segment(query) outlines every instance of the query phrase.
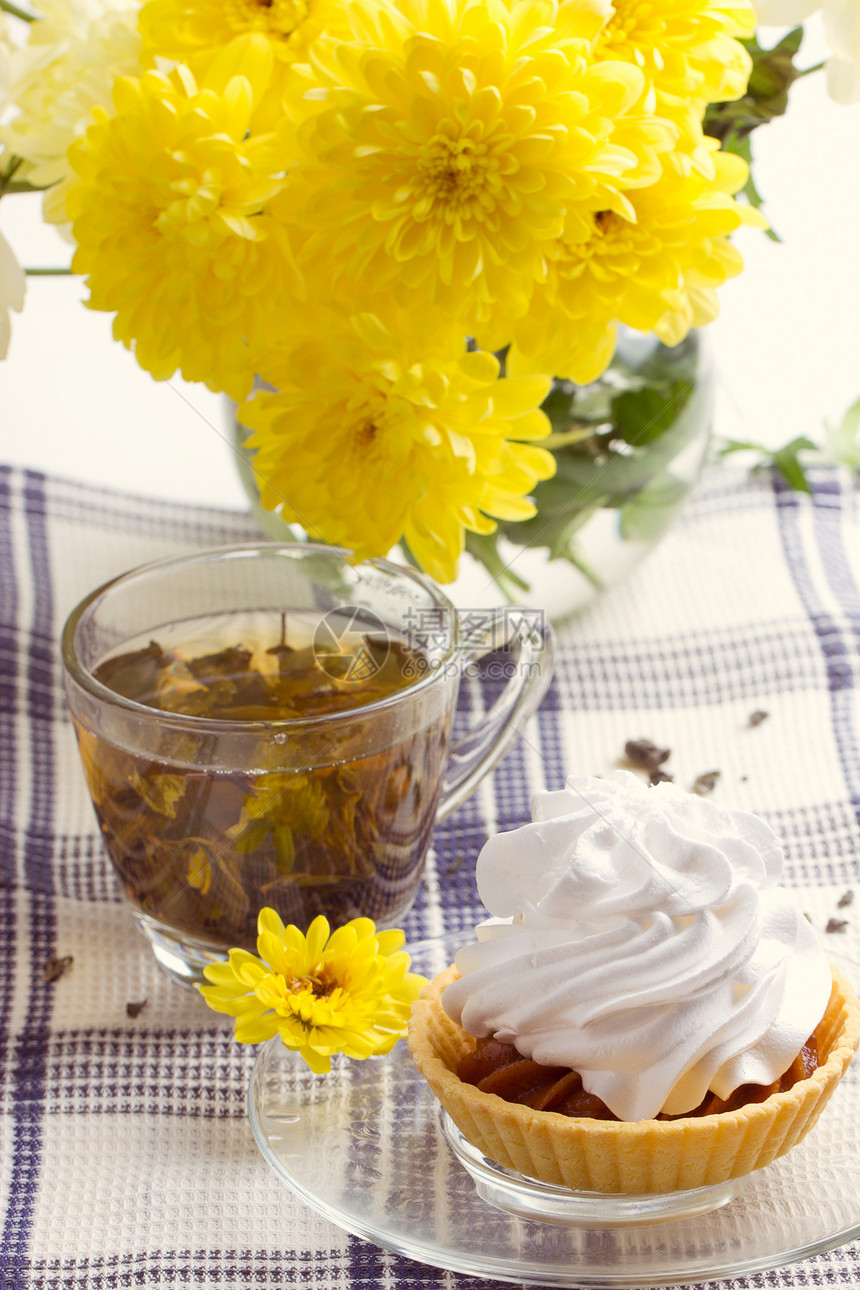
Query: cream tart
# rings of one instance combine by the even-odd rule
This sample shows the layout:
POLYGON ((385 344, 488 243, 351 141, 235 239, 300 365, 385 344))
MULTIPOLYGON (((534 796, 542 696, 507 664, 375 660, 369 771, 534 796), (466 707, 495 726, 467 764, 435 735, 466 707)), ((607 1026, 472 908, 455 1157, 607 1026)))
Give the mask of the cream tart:
POLYGON ((850 985, 828 962, 814 932, 780 883, 784 855, 775 834, 761 819, 682 792, 671 783, 648 787, 627 773, 605 780, 578 780, 561 792, 536 795, 531 825, 489 839, 477 861, 478 890, 491 918, 477 928, 477 942, 458 952, 454 965, 422 990, 410 1023, 409 1044, 417 1065, 466 1139, 499 1164, 544 1181, 580 1190, 631 1194, 667 1192, 721 1183, 760 1168, 788 1151, 814 1126, 860 1042, 860 1006, 850 985), (523 1090, 505 1069, 523 1063, 533 1087, 523 1090), (488 1070, 479 1045, 495 1040, 498 1070, 488 1070), (566 1093, 578 1091, 569 1115, 563 1114, 566 1093), (534 1068, 548 1071, 541 1092, 534 1068))

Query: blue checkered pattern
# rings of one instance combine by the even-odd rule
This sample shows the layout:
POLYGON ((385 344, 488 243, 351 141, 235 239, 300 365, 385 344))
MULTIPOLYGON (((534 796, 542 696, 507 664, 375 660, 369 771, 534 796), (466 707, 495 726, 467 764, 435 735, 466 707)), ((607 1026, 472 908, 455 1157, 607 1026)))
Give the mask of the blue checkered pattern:
MULTIPOLYGON (((315 1285, 319 1290, 491 1286, 383 1252, 324 1221, 278 1183, 257 1153, 244 1112, 253 1053, 234 1044, 229 1025, 161 976, 119 895, 97 834, 63 701, 57 641, 66 614, 87 590, 122 570, 155 558, 259 536, 247 515, 142 500, 0 467, 0 926, 4 927, 0 978, 0 1288, 81 1290, 190 1285, 225 1287, 315 1285), (42 979, 46 960, 70 953, 74 966, 53 984, 42 979), (137 1018, 126 1015, 127 1002, 147 1002, 137 1018)), ((636 575, 560 631, 556 675, 542 708, 510 755, 468 802, 438 827, 422 893, 406 924, 410 940, 471 926, 481 915, 474 882, 474 857, 489 832, 523 823, 535 788, 558 787, 569 774, 603 774, 616 766, 627 739, 646 736, 673 750, 667 768, 687 787, 701 772, 719 770, 718 800, 762 813, 786 840, 786 882, 803 890, 804 905, 821 934, 841 892, 860 884, 860 491, 844 478, 821 471, 811 498, 788 491, 776 480, 723 470, 707 476, 675 531, 636 575), (749 715, 759 708, 768 719, 750 727, 749 715)), ((860 1286, 860 1246, 856 1243, 732 1286, 860 1286)), ((860 890, 837 947, 860 961, 860 890)), ((489 696, 473 680, 461 694, 461 722, 478 721, 489 696)))

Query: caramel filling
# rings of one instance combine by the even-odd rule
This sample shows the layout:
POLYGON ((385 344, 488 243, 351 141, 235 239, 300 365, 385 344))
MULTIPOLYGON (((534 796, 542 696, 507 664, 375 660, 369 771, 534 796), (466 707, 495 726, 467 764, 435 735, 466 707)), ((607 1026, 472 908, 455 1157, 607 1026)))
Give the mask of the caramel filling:
MULTIPOLYGON (((513 1045, 490 1038, 478 1039, 475 1049, 462 1058, 457 1068, 458 1078, 486 1093, 493 1093, 507 1101, 520 1103, 538 1110, 551 1111, 568 1116, 605 1120, 617 1119, 601 1099, 585 1090, 579 1072, 561 1067, 546 1067, 522 1056, 513 1045)), ((734 1111, 747 1104, 764 1101, 774 1093, 787 1091, 796 1083, 809 1077, 818 1066, 817 1042, 814 1035, 809 1038, 784 1074, 771 1085, 745 1084, 736 1089, 726 1101, 709 1091, 699 1106, 681 1116, 657 1115, 658 1120, 689 1118, 734 1111)))

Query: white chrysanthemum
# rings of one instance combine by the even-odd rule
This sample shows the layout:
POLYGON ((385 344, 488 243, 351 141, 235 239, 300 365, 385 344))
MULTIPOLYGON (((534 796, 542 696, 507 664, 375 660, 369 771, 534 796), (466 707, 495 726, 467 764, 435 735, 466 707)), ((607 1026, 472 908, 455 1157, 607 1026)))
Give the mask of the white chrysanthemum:
MULTIPOLYGON (((67 150, 72 141, 85 131, 95 105, 111 109, 111 90, 117 76, 140 74, 141 44, 137 30, 138 0, 39 0, 40 21, 29 24, 27 46, 12 51, 9 99, 19 112, 0 132, 0 140, 8 153, 24 158, 25 165, 18 174, 36 187, 48 187, 65 179, 68 173, 67 150)), ((46 218, 58 223, 66 218, 56 190, 46 202, 46 218)))
MULTIPOLYGON (((6 120, 10 113, 11 101, 12 66, 14 49, 8 18, 4 12, 0 11, 0 122, 6 120)), ((0 172, 6 172, 8 157, 1 137, 0 139, 0 172)))
POLYGON ((855 0, 811 0, 753 0, 760 24, 767 26, 796 26, 804 22, 816 12, 821 10, 825 35, 832 54, 826 65, 828 94, 835 101, 846 105, 860 101, 860 3, 855 0))
POLYGON ((8 20, 4 12, 0 12, 0 117, 8 105, 11 81, 11 66, 12 44, 9 28, 8 20))
MULTIPOLYGON (((23 307, 25 288, 25 275, 8 244, 0 233, 0 359, 5 358, 8 351, 11 334, 10 311, 20 311, 23 307)), ((8 105, 11 79, 11 42, 5 15, 0 11, 0 119, 8 105)), ((0 147, 0 173, 6 168, 9 159, 0 147)))
POLYGON ((5 358, 10 341, 11 329, 10 311, 14 310, 20 312, 23 306, 25 289, 25 275, 8 244, 0 233, 0 359, 5 358))

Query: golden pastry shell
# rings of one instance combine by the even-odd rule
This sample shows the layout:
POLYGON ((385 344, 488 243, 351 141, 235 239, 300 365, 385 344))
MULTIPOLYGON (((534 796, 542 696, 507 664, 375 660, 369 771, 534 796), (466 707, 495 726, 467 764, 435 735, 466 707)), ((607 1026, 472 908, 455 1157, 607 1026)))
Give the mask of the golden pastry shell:
POLYGON ((631 1194, 663 1193, 718 1184, 762 1168, 791 1149, 811 1130, 850 1063, 860 1041, 860 1005, 851 985, 832 967, 833 986, 827 1009, 815 1032, 819 1051, 819 1066, 813 1075, 784 1092, 728 1113, 666 1121, 617 1122, 568 1117, 509 1102, 462 1082, 456 1074, 457 1063, 476 1043, 441 1007, 441 993, 459 975, 453 966, 423 987, 409 1023, 408 1042, 415 1062, 446 1111, 469 1142, 498 1164, 542 1181, 580 1191, 631 1194))

